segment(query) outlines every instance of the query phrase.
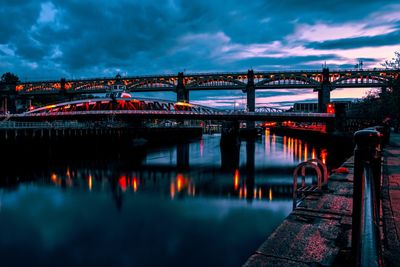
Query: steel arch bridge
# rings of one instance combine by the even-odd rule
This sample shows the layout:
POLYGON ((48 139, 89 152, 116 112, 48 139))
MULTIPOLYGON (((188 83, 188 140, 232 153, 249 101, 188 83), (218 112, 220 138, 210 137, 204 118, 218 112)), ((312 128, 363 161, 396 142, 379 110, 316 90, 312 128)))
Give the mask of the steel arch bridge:
POLYGON ((285 121, 287 120, 303 122, 332 122, 335 118, 334 114, 318 113, 293 113, 274 110, 269 111, 260 109, 258 112, 234 111, 230 110, 226 111, 188 103, 148 99, 120 98, 98 98, 66 102, 42 107, 20 114, 13 114, 2 118, 11 121, 37 122, 64 121, 76 120, 85 121, 94 121, 106 119, 111 117, 120 119, 124 121, 134 121, 146 119, 198 120, 215 120, 220 121, 224 120, 239 121, 263 121, 267 120, 280 121, 285 121))
POLYGON ((134 92, 175 91, 182 89, 189 91, 198 90, 246 90, 250 82, 255 89, 302 89, 306 88, 318 90, 324 82, 331 84, 331 90, 338 88, 371 87, 391 87, 396 79, 400 79, 399 76, 400 70, 377 69, 365 70, 332 70, 324 73, 324 70, 308 71, 256 71, 225 73, 201 73, 170 75, 138 76, 123 77, 119 75, 112 78, 71 79, 71 80, 64 79, 56 80, 24 82, 17 84, 16 90, 19 95, 37 95, 68 94, 72 95, 79 94, 86 94, 105 93, 113 90, 114 86, 123 86, 127 91, 134 92))
POLYGON ((260 106, 255 108, 255 112, 274 112, 276 113, 287 112, 287 110, 280 108, 268 106, 260 106))
POLYGON ((79 100, 60 103, 37 108, 24 113, 24 115, 45 114, 50 114, 74 112, 117 111, 165 111, 169 112, 182 111, 186 111, 196 113, 208 114, 220 112, 220 110, 204 106, 181 102, 175 102, 163 100, 147 99, 123 98, 99 98, 79 100))

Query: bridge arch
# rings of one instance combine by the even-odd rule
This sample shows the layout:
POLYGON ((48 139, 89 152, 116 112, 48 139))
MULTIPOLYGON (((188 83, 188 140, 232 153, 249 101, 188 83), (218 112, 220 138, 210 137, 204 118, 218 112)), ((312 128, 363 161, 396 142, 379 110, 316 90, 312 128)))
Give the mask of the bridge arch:
POLYGON ((333 81, 332 84, 333 86, 343 84, 353 83, 360 84, 364 84, 362 83, 369 84, 378 84, 384 86, 388 86, 394 80, 392 77, 376 75, 377 74, 363 75, 360 73, 356 73, 358 74, 355 74, 343 76, 333 81))
POLYGON ((98 98, 70 101, 37 108, 26 112, 26 114, 46 113, 69 112, 103 111, 129 110, 130 111, 161 111, 165 112, 186 111, 197 113, 205 113, 210 114, 219 111, 217 109, 200 105, 185 103, 166 101, 166 100, 134 98, 123 98, 119 97, 114 99, 110 98, 98 98))
POLYGON ((83 91, 98 90, 102 90, 106 91, 110 90, 111 87, 109 85, 105 84, 101 85, 97 84, 98 85, 90 84, 83 84, 78 86, 73 89, 75 91, 83 91))
POLYGON ((291 85, 295 84, 302 85, 309 85, 312 87, 316 87, 320 86, 320 83, 316 80, 305 75, 272 75, 268 78, 266 78, 256 83, 255 84, 256 87, 260 87, 264 86, 281 84, 284 85, 291 85))
POLYGON ((203 78, 195 79, 188 82, 186 85, 187 88, 191 88, 201 86, 199 87, 218 86, 231 86, 238 87, 236 86, 244 87, 247 85, 243 82, 233 78, 223 77, 205 77, 203 78))
POLYGON ((54 93, 58 93, 60 90, 61 89, 55 86, 49 86, 45 85, 47 86, 37 86, 27 87, 21 90, 22 93, 27 93, 25 94, 34 93, 41 93, 46 94, 54 92, 54 93))
POLYGON ((126 85, 127 89, 127 90, 131 90, 143 88, 143 89, 148 88, 166 88, 175 89, 176 85, 173 82, 159 79, 155 80, 145 80, 131 83, 126 85))

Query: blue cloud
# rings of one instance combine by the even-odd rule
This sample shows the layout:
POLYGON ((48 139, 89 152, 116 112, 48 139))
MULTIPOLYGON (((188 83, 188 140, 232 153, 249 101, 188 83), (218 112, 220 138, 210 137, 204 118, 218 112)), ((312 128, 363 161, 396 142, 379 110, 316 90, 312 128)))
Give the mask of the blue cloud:
POLYGON ((244 2, 240 0, 222 1, 200 0, 185 1, 181 0, 159 1, 113 1, 99 0, 77 1, 51 0, 42 2, 34 0, 3 0, 0 14, 0 74, 10 70, 24 79, 48 79, 113 76, 118 72, 130 75, 185 72, 230 71, 244 71, 250 68, 262 70, 281 68, 302 69, 318 68, 326 61, 333 67, 352 67, 359 58, 369 58, 364 61, 374 64, 383 59, 381 55, 347 56, 340 51, 370 47, 393 46, 392 54, 400 45, 400 25, 398 0, 387 0, 384 5, 375 0, 319 1, 311 3, 307 0, 287 0, 271 1, 257 0, 244 2), (353 27, 360 30, 346 34, 332 30, 327 32, 334 35, 328 37, 323 34, 325 29, 332 27, 347 29, 353 27), (312 33, 317 41, 309 40, 312 33))

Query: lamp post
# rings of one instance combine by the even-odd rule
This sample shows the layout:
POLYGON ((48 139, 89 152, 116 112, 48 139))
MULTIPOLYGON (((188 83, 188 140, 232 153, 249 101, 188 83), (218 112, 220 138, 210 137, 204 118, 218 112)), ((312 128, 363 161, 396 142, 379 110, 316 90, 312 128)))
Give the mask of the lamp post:
POLYGON ((235 101, 234 102, 234 111, 236 111, 236 107, 239 107, 240 105, 240 103, 235 101))

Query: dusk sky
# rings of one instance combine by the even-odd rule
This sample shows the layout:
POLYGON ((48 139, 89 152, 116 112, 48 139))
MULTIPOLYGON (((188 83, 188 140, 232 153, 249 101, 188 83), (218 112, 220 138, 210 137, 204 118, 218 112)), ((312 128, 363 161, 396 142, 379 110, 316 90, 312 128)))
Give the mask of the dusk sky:
MULTIPOLYGON (((339 1, 281 0, 277 1, 257 0, 245 1, 241 0, 223 1, 208 0, 122 1, 99 0, 75 1, 60 0, 48 1, 20 0, 2 0, 0 8, 0 73, 10 71, 18 75, 22 81, 27 80, 114 76, 118 73, 125 75, 141 75, 184 72, 243 71, 252 68, 256 70, 320 69, 325 62, 331 68, 352 68, 359 60, 363 60, 365 68, 381 67, 382 62, 393 57, 395 51, 400 51, 400 0, 355 0, 339 1)), ((257 103, 274 105, 278 102, 289 102, 318 97, 309 90, 257 91, 257 103)), ((191 99, 206 105, 228 106, 235 101, 244 102, 246 97, 240 92, 191 92, 191 99)), ((332 97, 362 97, 365 93, 364 89, 333 90, 332 97)), ((174 96, 152 93, 153 97, 168 98, 174 96)))

